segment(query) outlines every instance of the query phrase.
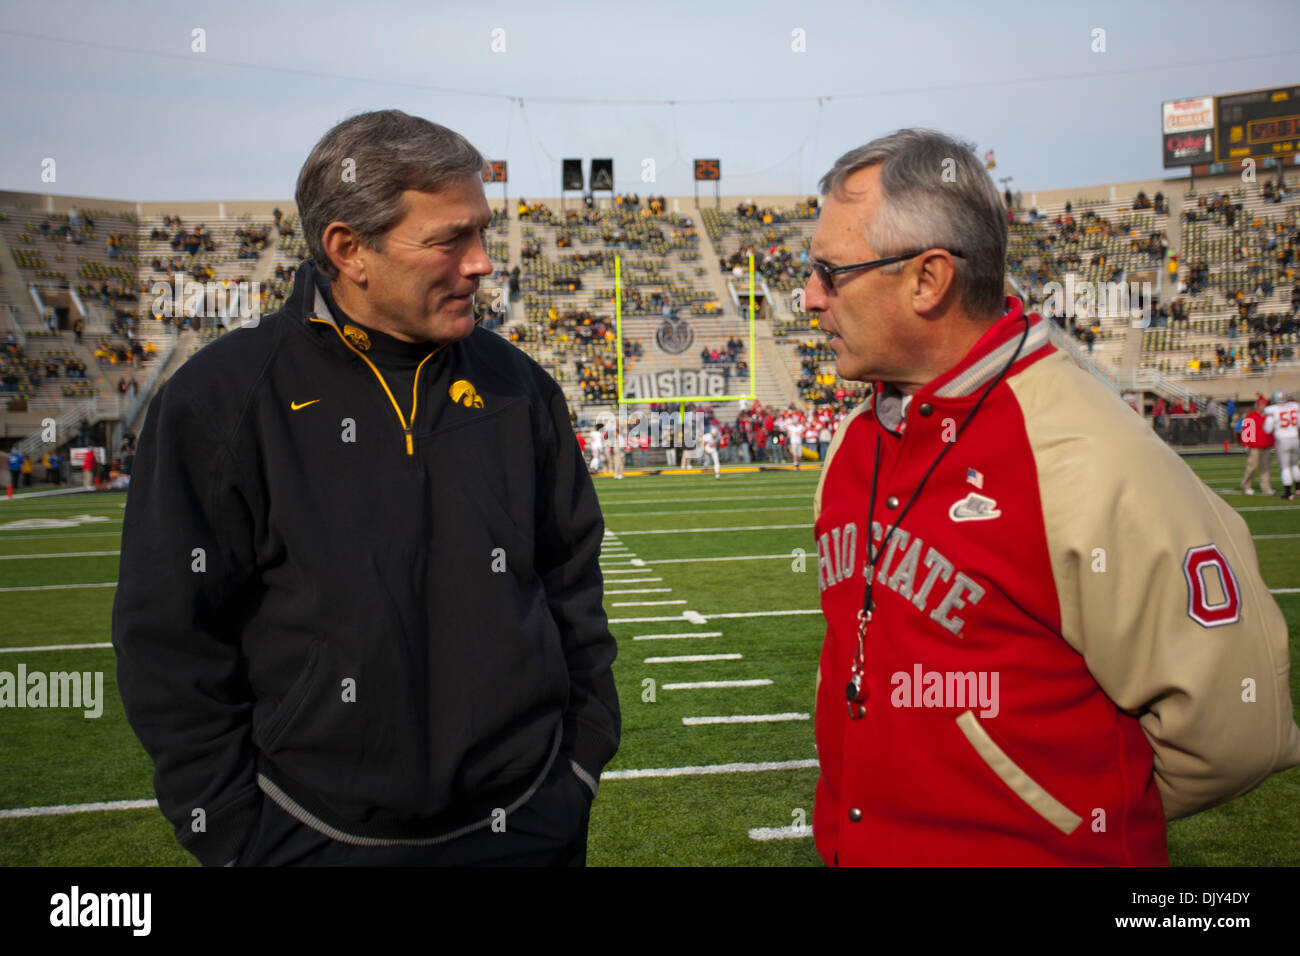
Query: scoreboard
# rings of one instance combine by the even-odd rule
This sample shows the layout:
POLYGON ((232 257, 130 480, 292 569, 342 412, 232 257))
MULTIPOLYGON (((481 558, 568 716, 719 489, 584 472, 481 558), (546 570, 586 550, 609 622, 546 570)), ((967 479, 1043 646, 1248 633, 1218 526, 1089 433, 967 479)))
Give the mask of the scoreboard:
POLYGON ((1290 86, 1215 97, 1217 123, 1215 129, 1215 161, 1221 163, 1238 163, 1247 158, 1284 158, 1300 152, 1300 86, 1290 86))
POLYGON ((718 181, 720 178, 720 159, 694 159, 694 177, 695 181, 718 181))

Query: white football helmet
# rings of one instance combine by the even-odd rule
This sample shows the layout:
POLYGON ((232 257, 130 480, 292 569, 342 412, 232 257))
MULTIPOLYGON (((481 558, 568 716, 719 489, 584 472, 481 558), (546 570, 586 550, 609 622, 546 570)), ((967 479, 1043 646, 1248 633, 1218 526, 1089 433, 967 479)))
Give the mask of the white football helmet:
POLYGON ((1284 403, 1287 399, 1286 393, 1283 390, 1279 389, 1273 392, 1271 399, 1272 404, 1276 405, 1284 403))

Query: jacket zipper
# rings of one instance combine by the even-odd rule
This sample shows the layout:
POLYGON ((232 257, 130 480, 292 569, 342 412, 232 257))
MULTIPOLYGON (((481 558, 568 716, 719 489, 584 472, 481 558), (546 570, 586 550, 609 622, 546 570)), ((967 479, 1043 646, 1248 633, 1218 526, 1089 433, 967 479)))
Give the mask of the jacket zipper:
POLYGON ((333 328, 345 346, 365 362, 370 368, 376 377, 395 410, 404 434, 406 455, 411 456, 414 452, 412 431, 418 400, 418 388, 419 376, 424 364, 445 347, 445 343, 432 351, 417 366, 413 387, 413 397, 410 424, 409 425, 401 409, 382 375, 377 368, 364 354, 349 343, 337 326, 333 321, 312 317, 310 321, 321 323, 333 328))

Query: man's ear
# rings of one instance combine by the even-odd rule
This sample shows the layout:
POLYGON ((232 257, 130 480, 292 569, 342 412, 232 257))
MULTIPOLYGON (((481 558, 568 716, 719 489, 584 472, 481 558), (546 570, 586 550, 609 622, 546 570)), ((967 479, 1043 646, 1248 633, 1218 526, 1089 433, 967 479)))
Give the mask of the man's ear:
POLYGON ((330 261, 338 271, 339 275, 347 278, 355 285, 364 287, 366 283, 366 249, 355 229, 341 221, 334 221, 327 225, 322 234, 322 245, 330 261))
POLYGON ((912 305, 915 312, 920 315, 927 315, 942 307, 955 288, 955 277, 956 265, 950 254, 945 253, 940 250, 932 250, 919 257, 916 276, 912 286, 913 300, 912 305))

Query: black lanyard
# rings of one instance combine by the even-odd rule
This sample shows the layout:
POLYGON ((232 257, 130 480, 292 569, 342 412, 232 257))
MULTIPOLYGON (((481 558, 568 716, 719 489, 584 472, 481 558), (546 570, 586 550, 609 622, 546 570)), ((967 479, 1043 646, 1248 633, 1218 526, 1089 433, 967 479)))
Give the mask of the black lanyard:
POLYGON ((866 536, 867 567, 863 607, 858 614, 857 645, 849 680, 846 686, 846 696, 850 717, 856 721, 865 715, 865 698, 862 692, 862 682, 865 671, 865 638, 874 608, 872 594, 876 573, 876 564, 901 522, 917 499, 929 478, 948 451, 954 446, 987 397, 1002 379, 1018 358, 1029 333, 1029 319, 1025 316, 1025 328, 1015 352, 1008 363, 984 391, 956 431, 952 442, 947 442, 929 467, 895 521, 883 536, 879 548, 872 548, 872 533, 878 476, 881 454, 881 437, 878 432, 873 468, 866 536))

